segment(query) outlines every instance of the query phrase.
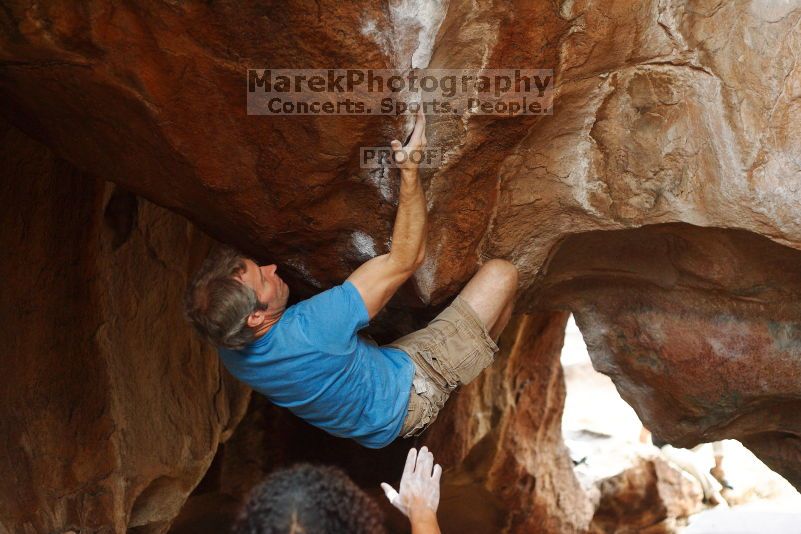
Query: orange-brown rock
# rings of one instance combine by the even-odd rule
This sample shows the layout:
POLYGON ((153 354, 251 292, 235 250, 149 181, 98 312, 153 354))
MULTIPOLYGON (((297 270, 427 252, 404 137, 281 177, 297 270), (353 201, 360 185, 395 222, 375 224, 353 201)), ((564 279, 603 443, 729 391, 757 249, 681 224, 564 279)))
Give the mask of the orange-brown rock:
POLYGON ((446 466, 459 466, 445 473, 440 514, 445 531, 471 533, 494 532, 550 532, 569 533, 586 531, 593 516, 594 507, 573 473, 573 464, 563 443, 561 421, 565 395, 565 382, 559 361, 568 313, 558 312, 550 314, 524 315, 508 327, 501 339, 502 350, 491 367, 450 401, 442 416, 425 436, 424 442, 434 451, 442 451, 436 460, 446 466))
POLYGON ((0 533, 26 534, 74 531, 164 533, 211 462, 220 441, 228 437, 246 407, 249 392, 221 371, 215 352, 194 338, 182 318, 181 297, 187 276, 208 248, 210 240, 178 216, 79 171, 0 120, 0 165, 6 173, 0 184, 0 201, 3 205, 0 239, 4 253, 0 265, 0 338, 3 344, 0 373, 0 533))
MULTIPOLYGON (((556 86, 553 116, 430 116, 428 142, 449 151, 446 165, 423 173, 430 209, 428 259, 380 325, 385 336, 416 323, 408 309, 445 302, 488 256, 508 257, 521 268, 520 312, 548 316, 572 309, 586 336, 595 365, 608 374, 654 434, 681 446, 730 437, 741 439, 774 468, 801 488, 801 429, 796 415, 801 394, 799 283, 801 236, 801 71, 796 60, 801 43, 801 9, 796 2, 681 0, 531 2, 522 0, 432 2, 433 11, 412 0, 376 4, 353 2, 160 2, 14 2, 0 10, 0 104, 3 114, 75 167, 188 217, 206 231, 286 270, 294 292, 302 296, 339 282, 364 260, 387 249, 396 200, 391 176, 358 168, 358 147, 379 145, 403 134, 404 120, 386 117, 255 117, 245 113, 245 70, 263 67, 405 67, 430 55, 429 68, 552 67, 556 86)), ((528 430, 513 421, 512 404, 501 402, 500 431, 491 456, 510 486, 487 470, 479 483, 500 493, 503 507, 533 493, 510 479, 538 472, 523 444, 511 442, 520 433, 538 443, 536 413, 528 430)), ((87 197, 65 214, 58 245, 100 229, 76 222, 80 210, 97 214, 108 194, 53 191, 63 198, 87 197)), ((68 262, 75 277, 94 273, 97 284, 118 266, 76 246, 68 262)), ((96 419, 131 380, 117 381, 73 416, 96 419)), ((125 287, 112 313, 147 321, 125 287)), ((114 344, 133 343, 102 313, 94 323, 114 344)), ((119 192, 109 209, 124 237, 129 196, 119 192)), ((69 316, 85 339, 96 339, 79 306, 69 316)), ((97 510, 127 510, 133 498, 122 493, 97 510)), ((457 458, 474 449, 475 428, 459 443, 457 458)), ((95 453, 86 469, 108 472, 105 454, 95 453)), ((59 383, 73 389, 80 378, 95 379, 92 368, 59 383)), ((139 256, 131 251, 126 267, 145 277, 139 256)), ((4 314, 25 311, 4 294, 4 314)), ((461 412, 463 429, 477 425, 474 412, 461 412)), ((73 283, 52 294, 74 300, 73 283)), ((162 299, 163 306, 177 306, 177 273, 173 297, 162 299)), ((131 435, 147 443, 141 423, 131 435)), ((191 412, 198 398, 178 404, 191 412)), ((9 235, 21 233, 17 216, 9 235)), ((48 265, 41 252, 32 264, 48 265)), ((58 413, 61 426, 70 413, 58 413)))
POLYGON ((589 532, 595 534, 617 533, 668 534, 676 533, 679 523, 700 508, 703 495, 699 485, 674 466, 658 456, 635 458, 629 467, 617 474, 599 481, 598 488, 601 497, 589 532))
POLYGON ((801 471, 797 462, 801 421, 797 416, 801 406, 797 392, 801 379, 801 268, 801 252, 746 231, 713 229, 673 224, 610 232, 589 232, 565 238, 550 259, 539 297, 551 305, 560 302, 574 309, 596 369, 612 377, 622 397, 633 406, 645 426, 662 440, 684 448, 723 438, 737 438, 796 486, 801 486, 801 471))

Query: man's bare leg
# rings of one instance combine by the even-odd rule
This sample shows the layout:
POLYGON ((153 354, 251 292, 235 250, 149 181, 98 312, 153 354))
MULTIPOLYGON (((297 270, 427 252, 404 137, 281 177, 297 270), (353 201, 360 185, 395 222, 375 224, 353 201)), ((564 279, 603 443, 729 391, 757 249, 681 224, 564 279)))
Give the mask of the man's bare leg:
POLYGON ((518 283, 518 269, 509 261, 498 259, 494 259, 485 263, 462 290, 460 295, 471 307, 484 324, 492 338, 496 340, 507 324, 511 316, 518 283))
POLYGON ((496 343, 511 318, 515 302, 513 297, 504 308, 499 318, 489 331, 490 336, 496 343))

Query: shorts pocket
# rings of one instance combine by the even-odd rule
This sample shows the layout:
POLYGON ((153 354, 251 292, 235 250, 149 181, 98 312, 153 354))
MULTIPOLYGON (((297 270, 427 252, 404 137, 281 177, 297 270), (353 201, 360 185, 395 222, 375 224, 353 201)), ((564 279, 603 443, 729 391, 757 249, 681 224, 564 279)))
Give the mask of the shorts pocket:
POLYGON ((417 435, 423 432, 427 426, 431 423, 433 414, 433 408, 431 404, 428 400, 421 397, 422 403, 422 412, 411 430, 401 437, 405 438, 409 438, 417 435))
POLYGON ((438 345, 431 347, 422 347, 418 352, 421 359, 431 367, 431 372, 428 373, 431 378, 436 381, 441 388, 450 392, 456 388, 459 384, 458 378, 454 372, 444 353, 446 349, 442 345, 438 345))
POLYGON ((449 338, 457 334, 460 329, 460 325, 453 322, 453 321, 445 319, 440 319, 430 325, 433 329, 435 329, 438 337, 437 341, 441 343, 445 341, 449 338))
POLYGON ((487 350, 482 350, 477 348, 471 350, 463 360, 458 363, 454 368, 454 372, 461 384, 467 384, 474 380, 485 368, 492 364, 494 357, 494 352, 487 350))

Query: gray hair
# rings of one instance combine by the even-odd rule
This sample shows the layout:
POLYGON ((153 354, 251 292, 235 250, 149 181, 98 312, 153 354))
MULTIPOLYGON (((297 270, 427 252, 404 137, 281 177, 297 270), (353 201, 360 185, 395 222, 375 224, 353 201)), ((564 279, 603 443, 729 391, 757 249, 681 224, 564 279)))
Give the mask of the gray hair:
POLYGON ((184 297, 185 316, 201 335, 216 345, 232 349, 241 349, 255 339, 255 331, 247 325, 247 318, 254 311, 266 309, 267 305, 260 303, 253 289, 235 278, 246 270, 245 262, 247 258, 231 247, 221 245, 210 253, 190 282, 184 297))

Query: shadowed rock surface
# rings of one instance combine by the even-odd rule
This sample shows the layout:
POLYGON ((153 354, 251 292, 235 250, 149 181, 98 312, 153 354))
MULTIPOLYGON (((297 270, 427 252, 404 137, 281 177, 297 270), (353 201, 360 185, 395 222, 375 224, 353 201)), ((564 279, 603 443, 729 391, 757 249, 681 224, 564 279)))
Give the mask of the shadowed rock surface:
POLYGON ((18 534, 75 531, 156 533, 165 531, 211 463, 219 442, 228 438, 245 411, 250 392, 221 370, 215 351, 194 338, 181 316, 181 298, 188 273, 197 266, 211 241, 178 216, 81 172, 0 120, 0 165, 7 174, 0 184, 3 207, 0 242, 5 253, 0 264, 0 337, 3 341, 0 398, 0 532, 18 534))
MULTIPOLYGON (((456 292, 486 257, 508 257, 522 270, 519 312, 532 313, 531 327, 572 309, 586 338, 595 367, 607 373, 654 434, 681 447, 733 436, 800 488, 801 338, 798 334, 801 231, 801 7, 798 2, 652 1, 437 3, 418 11, 416 2, 216 2, 5 2, 0 12, 0 109, 10 122, 54 151, 59 170, 19 163, 17 143, 4 143, 3 216, 3 245, 28 263, 3 262, 12 291, 2 291, 3 337, 10 349, 2 364, 8 384, 2 417, 7 463, 30 477, 0 489, 2 521, 12 525, 34 516, 29 530, 102 523, 163 529, 208 465, 217 443, 234 420, 244 392, 221 384, 214 352, 190 340, 179 314, 181 285, 200 254, 187 224, 132 195, 183 214, 211 235, 282 266, 295 294, 303 297, 340 282, 362 261, 387 250, 396 201, 394 177, 358 167, 358 147, 381 145, 404 135, 407 119, 383 117, 247 117, 244 90, 247 67, 404 68, 417 61, 434 68, 552 67, 557 82, 553 116, 429 116, 428 144, 449 150, 442 168, 423 171, 430 211, 428 261, 379 319, 374 334, 387 339, 413 327, 456 292), (153 417, 195 437, 166 443, 153 434, 153 417), (195 385, 169 386, 175 354, 195 385), (92 494, 86 481, 98 482, 104 490, 92 494), (63 325, 39 316, 61 314, 63 325), (101 184, 109 179, 129 192, 101 184)), ((560 447, 544 415, 517 410, 546 402, 550 389, 526 388, 521 401, 483 399, 497 413, 489 419, 454 402, 455 445, 440 453, 457 461, 494 449, 478 480, 508 509, 551 500, 530 447, 560 447)), ((560 524, 582 525, 545 504, 537 510, 560 524)), ((495 385, 482 395, 507 395, 511 384, 495 385)), ((524 524, 512 518, 508 528, 525 533, 524 524)))

